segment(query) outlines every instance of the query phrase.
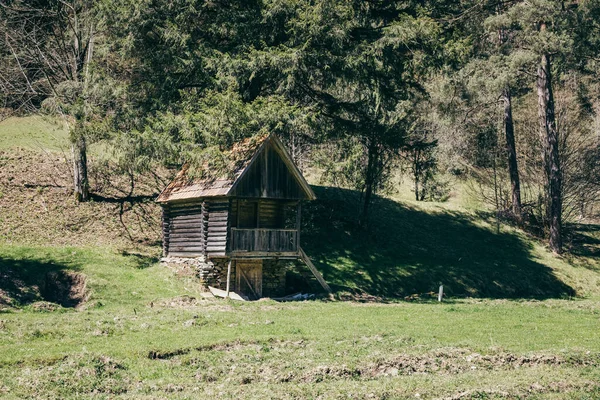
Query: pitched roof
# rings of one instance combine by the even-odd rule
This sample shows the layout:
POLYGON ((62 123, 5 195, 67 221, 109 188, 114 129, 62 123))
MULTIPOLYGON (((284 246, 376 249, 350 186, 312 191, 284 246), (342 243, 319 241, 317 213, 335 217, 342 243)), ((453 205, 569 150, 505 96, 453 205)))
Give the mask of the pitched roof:
POLYGON ((276 135, 263 135, 261 136, 248 138, 234 144, 231 150, 225 152, 225 156, 232 164, 231 171, 228 175, 215 178, 209 178, 193 179, 188 176, 189 164, 184 165, 175 178, 163 191, 157 198, 157 202, 166 202, 189 199, 223 196, 230 196, 235 187, 268 143, 273 144, 308 199, 312 200, 316 198, 312 190, 292 160, 288 152, 276 135))

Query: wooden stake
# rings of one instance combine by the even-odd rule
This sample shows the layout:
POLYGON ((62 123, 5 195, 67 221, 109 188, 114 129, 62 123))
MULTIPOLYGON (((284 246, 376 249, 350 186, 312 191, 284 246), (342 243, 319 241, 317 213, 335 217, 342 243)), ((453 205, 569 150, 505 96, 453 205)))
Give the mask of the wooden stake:
POLYGON ((228 265, 227 277, 226 288, 226 297, 229 297, 230 289, 230 283, 231 271, 232 261, 230 258, 228 265))
POLYGON ((441 302, 442 301, 443 293, 443 285, 440 285, 439 289, 438 298, 438 302, 441 302))

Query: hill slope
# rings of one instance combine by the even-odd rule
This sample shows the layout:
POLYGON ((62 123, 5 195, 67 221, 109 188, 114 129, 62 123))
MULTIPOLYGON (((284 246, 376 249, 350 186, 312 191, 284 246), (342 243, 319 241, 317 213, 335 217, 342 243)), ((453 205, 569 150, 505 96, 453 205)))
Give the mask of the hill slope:
POLYGON ((319 200, 307 205, 304 214, 303 244, 340 297, 371 299, 394 298, 435 290, 441 282, 452 297, 442 302, 374 302, 370 303, 317 301, 280 303, 270 300, 244 303, 203 298, 194 275, 183 269, 169 269, 155 262, 159 251, 158 208, 150 199, 162 185, 149 176, 141 177, 133 198, 123 198, 130 188, 119 177, 93 177, 95 201, 77 205, 70 195, 68 165, 60 152, 26 150, 9 147, 0 154, 0 397, 5 398, 241 398, 436 398, 459 399, 504 398, 598 398, 600 391, 600 346, 596 227, 586 226, 580 232, 577 256, 556 259, 534 240, 506 226, 498 233, 475 213, 452 204, 422 204, 378 198, 369 230, 358 229, 354 223, 357 195, 350 191, 316 186, 319 200), (547 299, 575 294, 597 299, 547 299), (544 301, 503 299, 536 296, 544 301), (494 297, 498 299, 461 299, 465 296, 494 297))
MULTIPOLYGON (((365 230, 358 228, 355 222, 359 195, 351 191, 326 187, 315 187, 319 200, 306 205, 302 238, 303 246, 337 292, 353 296, 395 298, 437 292, 438 286, 443 285, 448 296, 461 297, 522 298, 555 298, 600 295, 600 263, 598 257, 598 227, 591 225, 581 227, 573 256, 554 257, 536 240, 511 227, 503 226, 499 233, 473 210, 466 210, 455 204, 402 202, 387 198, 377 198, 374 203, 370 226, 365 230)), ((96 173, 91 176, 94 201, 84 204, 77 204, 71 196, 69 164, 61 152, 26 150, 12 146, 0 151, 0 240, 6 243, 70 246, 105 246, 156 255, 160 254, 160 209, 152 200, 168 179, 169 172, 162 170, 158 176, 139 176, 132 196, 126 196, 130 190, 127 180, 122 177, 96 173)), ((0 126, 0 138, 9 143, 8 137, 21 129, 14 126, 7 130, 5 124, 0 126)), ((62 138, 49 135, 46 139, 48 148, 57 147, 62 138)), ((13 120, 15 124, 31 125, 31 119, 13 120)), ((92 171, 97 170, 92 156, 92 171)))

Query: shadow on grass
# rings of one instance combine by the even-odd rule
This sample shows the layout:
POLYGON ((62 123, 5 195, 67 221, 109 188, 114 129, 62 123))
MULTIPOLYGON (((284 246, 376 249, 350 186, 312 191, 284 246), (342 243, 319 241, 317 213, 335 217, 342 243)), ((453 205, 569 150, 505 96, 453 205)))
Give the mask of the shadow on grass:
POLYGON ((158 194, 146 195, 128 195, 121 197, 112 197, 100 195, 100 194, 93 193, 89 195, 93 201, 100 202, 116 204, 123 204, 128 203, 132 204, 145 203, 155 200, 158 194))
POLYGON ((474 217, 455 212, 429 213, 383 198, 378 198, 374 201, 368 230, 356 227, 359 194, 354 191, 323 187, 314 187, 318 200, 306 205, 304 215, 303 246, 335 291, 383 297, 401 297, 437 291, 441 283, 447 296, 501 298, 554 298, 574 296, 576 291, 558 279, 550 268, 533 260, 528 243, 518 236, 510 233, 497 233, 477 225, 474 217))
POLYGON ((596 224, 571 224, 566 227, 568 232, 569 246, 569 251, 573 254, 577 256, 597 258, 600 258, 600 225, 596 224))
POLYGON ((141 269, 149 268, 150 267, 157 263, 160 259, 159 257, 152 255, 143 254, 135 252, 126 251, 122 251, 121 254, 131 260, 132 260, 136 268, 141 269))
POLYGON ((86 292, 85 276, 76 272, 79 268, 50 261, 43 261, 31 259, 13 259, 0 257, 0 305, 17 307, 24 306, 39 301, 47 301, 59 304, 64 307, 75 307, 84 299, 86 292))

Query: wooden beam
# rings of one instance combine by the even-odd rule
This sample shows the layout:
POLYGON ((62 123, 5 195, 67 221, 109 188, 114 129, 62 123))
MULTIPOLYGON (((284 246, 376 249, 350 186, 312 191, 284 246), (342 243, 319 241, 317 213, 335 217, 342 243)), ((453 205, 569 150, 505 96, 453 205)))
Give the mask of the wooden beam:
POLYGON ((296 225, 297 234, 296 235, 296 245, 299 250, 300 247, 300 240, 301 220, 301 212, 302 208, 301 205, 301 201, 299 201, 297 205, 296 225))
POLYGON ((208 287, 211 293, 216 297, 226 298, 230 298, 234 300, 244 301, 248 301, 247 297, 232 291, 228 295, 225 291, 210 286, 208 287))
POLYGON ((231 268, 232 264, 232 260, 230 258, 228 265, 227 277, 226 288, 226 297, 229 297, 230 289, 231 268))
POLYGON ((299 251, 301 256, 305 263, 309 268, 317 280, 321 285, 328 293, 332 293, 332 291, 330 287, 326 282, 323 277, 316 268, 308 256, 301 247, 299 247, 299 251))

